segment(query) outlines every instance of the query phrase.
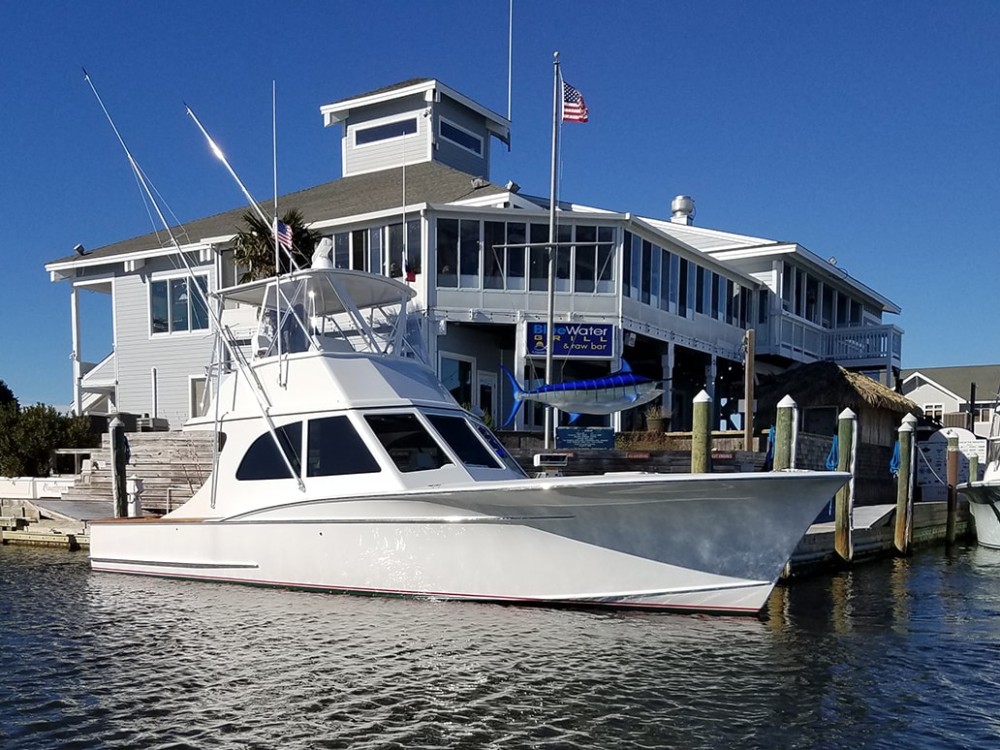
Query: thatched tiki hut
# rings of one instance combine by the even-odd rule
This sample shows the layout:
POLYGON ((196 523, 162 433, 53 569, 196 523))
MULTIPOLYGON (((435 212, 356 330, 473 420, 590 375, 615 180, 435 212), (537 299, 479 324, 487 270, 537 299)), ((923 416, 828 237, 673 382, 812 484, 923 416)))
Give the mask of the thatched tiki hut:
POLYGON ((757 388, 757 424, 763 427, 774 423, 778 402, 787 394, 795 400, 799 409, 799 432, 830 436, 836 433, 839 414, 846 408, 850 408, 858 417, 858 443, 892 448, 903 416, 908 413, 920 416, 921 410, 915 403, 866 376, 847 370, 833 362, 826 361, 800 365, 781 374, 764 378, 757 388))

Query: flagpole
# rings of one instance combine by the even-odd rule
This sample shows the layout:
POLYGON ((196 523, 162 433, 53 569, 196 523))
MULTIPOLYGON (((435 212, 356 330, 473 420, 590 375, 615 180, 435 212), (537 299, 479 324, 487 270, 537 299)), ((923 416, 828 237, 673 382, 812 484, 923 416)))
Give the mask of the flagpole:
MULTIPOLYGON (((557 158, 561 95, 559 90, 560 76, 559 54, 557 50, 553 56, 553 112, 549 228, 547 305, 546 346, 546 358, 545 377, 547 386, 553 383, 553 357, 554 295, 556 248, 557 158)), ((556 411, 553 406, 545 409, 544 432, 544 446, 546 450, 552 448, 556 411)))
POLYGON ((280 288, 280 242, 278 234, 278 195, 277 176, 276 115, 276 84, 273 79, 272 84, 272 139, 273 161, 274 201, 274 212, 272 228, 272 234, 274 241, 274 273, 276 281, 275 292, 275 319, 276 326, 275 335, 277 339, 278 373, 278 385, 284 388, 285 384, 282 380, 282 369, 281 364, 282 358, 281 313, 280 301, 281 297, 280 288))

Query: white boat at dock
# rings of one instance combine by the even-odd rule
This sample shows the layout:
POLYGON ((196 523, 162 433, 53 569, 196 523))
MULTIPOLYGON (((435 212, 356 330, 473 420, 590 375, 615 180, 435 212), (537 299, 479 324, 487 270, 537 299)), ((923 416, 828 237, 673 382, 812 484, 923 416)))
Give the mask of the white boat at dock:
POLYGON ((989 438, 987 439, 986 462, 982 480, 973 480, 971 477, 969 482, 958 487, 958 491, 966 496, 969 502, 969 508, 974 520, 977 540, 980 545, 992 548, 1000 548, 1000 415, 998 406, 993 412, 989 438))
POLYGON ((383 276, 322 266, 218 291, 219 308, 254 307, 259 326, 248 347, 223 326, 228 356, 213 366, 213 397, 205 416, 191 420, 185 429, 216 431, 220 448, 211 477, 186 504, 160 518, 121 518, 90 522, 90 553, 93 570, 345 592, 500 602, 620 606, 737 613, 759 613, 801 536, 849 475, 843 473, 797 471, 736 474, 611 474, 602 476, 529 478, 485 425, 462 408, 417 355, 407 336, 407 304, 414 293, 407 285, 383 276))

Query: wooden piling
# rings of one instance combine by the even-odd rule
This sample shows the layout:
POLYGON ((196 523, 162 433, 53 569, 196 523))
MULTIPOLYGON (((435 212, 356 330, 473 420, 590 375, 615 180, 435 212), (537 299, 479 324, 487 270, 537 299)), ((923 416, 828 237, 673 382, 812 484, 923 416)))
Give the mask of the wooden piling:
POLYGON ((753 451, 754 393, 755 349, 755 332, 753 328, 746 329, 744 342, 745 346, 744 388, 744 412, 743 416, 744 450, 748 452, 753 451))
POLYGON ((851 478, 837 493, 835 501, 835 526, 834 545, 836 553, 846 562, 852 562, 853 556, 852 523, 854 492, 855 458, 857 417, 853 411, 848 408, 843 410, 839 416, 838 433, 838 471, 851 473, 851 478))
POLYGON ((708 473, 712 470, 710 466, 711 450, 711 424, 712 400, 706 391, 702 390, 693 400, 693 415, 691 461, 691 473, 708 473))
POLYGON ((116 415, 109 425, 109 437, 110 455, 112 470, 112 496, 114 504, 114 511, 115 517, 127 517, 126 466, 127 462, 125 429, 124 424, 116 415))
POLYGON ((974 482, 979 480, 979 455, 973 452, 969 457, 969 465, 968 482, 974 482))
POLYGON ((913 517, 912 513, 913 461, 915 447, 914 434, 916 419, 909 413, 903 420, 898 432, 900 451, 900 461, 897 478, 897 495, 894 538, 894 546, 898 554, 903 555, 909 554, 912 537, 913 517))
POLYGON ((947 457, 946 470, 947 492, 947 510, 945 543, 949 546, 954 544, 956 538, 957 502, 957 490, 959 466, 959 453, 958 436, 950 433, 947 437, 947 457))
POLYGON ((773 470, 777 471, 794 468, 794 450, 797 404, 790 395, 786 395, 777 405, 777 415, 775 425, 775 440, 773 462, 773 470))

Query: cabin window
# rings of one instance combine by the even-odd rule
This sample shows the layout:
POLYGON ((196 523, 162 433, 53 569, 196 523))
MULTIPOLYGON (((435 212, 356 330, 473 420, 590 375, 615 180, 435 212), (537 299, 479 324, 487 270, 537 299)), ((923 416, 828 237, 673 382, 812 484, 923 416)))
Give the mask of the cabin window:
POLYGON ((503 466, 477 438, 468 421, 463 418, 439 415, 430 415, 428 419, 461 461, 468 466, 494 468, 503 468, 503 466))
POLYGON ((355 145, 359 146, 417 133, 417 121, 415 117, 407 119, 355 130, 355 145))
POLYGON ((277 427, 275 431, 281 446, 280 451, 271 433, 266 432, 255 440, 245 454, 236 472, 236 479, 240 481, 250 481, 293 478, 282 456, 283 451, 294 470, 296 477, 300 472, 300 460, 302 432, 302 423, 293 423, 281 427, 277 427))
POLYGON ((370 473, 380 472, 380 467, 346 415, 309 420, 306 470, 309 477, 370 473))
POLYGON ((370 414, 365 416, 367 422, 399 470, 404 473, 435 469, 452 462, 414 414, 370 414))
POLYGON ((440 119, 440 134, 442 138, 480 157, 483 152, 483 143, 482 138, 442 118, 440 119))
POLYGON ((208 283, 206 275, 198 275, 193 280, 186 277, 152 281, 150 285, 150 314, 151 330, 152 334, 186 332, 208 329, 208 313, 206 301, 208 283), (195 284, 200 288, 201 292, 196 291, 195 284))

